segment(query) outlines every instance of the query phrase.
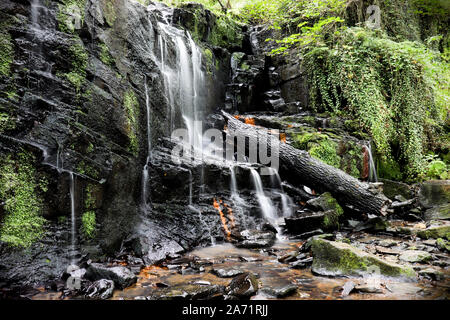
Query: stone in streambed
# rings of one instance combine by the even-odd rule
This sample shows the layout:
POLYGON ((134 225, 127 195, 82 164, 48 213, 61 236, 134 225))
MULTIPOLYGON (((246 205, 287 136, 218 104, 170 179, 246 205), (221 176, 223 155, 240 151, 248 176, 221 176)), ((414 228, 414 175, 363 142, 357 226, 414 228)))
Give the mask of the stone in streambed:
POLYGON ((289 296, 293 294, 297 291, 297 286, 293 284, 289 284, 287 285, 276 287, 268 287, 261 289, 262 292, 267 295, 278 298, 281 298, 289 296))
POLYGON ((445 240, 441 238, 438 238, 436 241, 436 245, 439 249, 445 251, 449 251, 450 253, 450 242, 445 240))
POLYGON ((224 286, 216 285, 190 284, 183 284, 175 286, 161 289, 153 292, 153 294, 147 299, 152 300, 209 300, 218 297, 222 297, 224 292, 224 286))
POLYGON ((302 259, 294 262, 290 264, 291 267, 295 269, 300 269, 308 267, 313 261, 313 257, 309 257, 309 258, 302 259))
POLYGON ((381 275, 392 277, 415 277, 415 272, 409 267, 396 264, 383 260, 376 256, 363 251, 348 244, 320 239, 316 239, 312 241, 312 254, 314 258, 312 268, 313 273, 326 276, 363 276, 375 271, 381 275))
POLYGON ((275 242, 276 236, 274 232, 268 231, 252 230, 248 229, 250 230, 245 230, 241 232, 241 240, 237 243, 233 245, 239 248, 263 248, 272 246, 275 242))
POLYGON ((121 266, 108 267, 104 265, 97 263, 91 263, 87 269, 86 274, 86 278, 92 281, 100 280, 103 279, 112 280, 118 288, 123 289, 134 284, 137 280, 136 275, 131 272, 127 267, 121 266))
POLYGON ((85 296, 89 298, 96 299, 100 299, 104 300, 109 298, 112 297, 114 289, 114 282, 111 280, 102 279, 92 283, 86 290, 86 292, 85 296))
POLYGON ((432 259, 432 258, 431 254, 425 251, 417 250, 405 250, 399 257, 400 260, 411 263, 423 263, 427 262, 432 259))
POLYGON ((237 269, 224 269, 220 268, 222 269, 212 269, 211 272, 212 273, 219 277, 224 278, 234 277, 236 276, 244 273, 244 271, 237 269))
POLYGON ((450 240, 450 223, 442 221, 437 225, 431 226, 424 230, 417 231, 417 235, 421 238, 426 239, 434 238, 433 239, 441 238, 445 238, 449 240, 450 240))
POLYGON ((234 296, 240 298, 247 298, 253 295, 258 291, 259 285, 256 276, 250 273, 245 273, 235 277, 230 283, 226 289, 229 296, 234 296))

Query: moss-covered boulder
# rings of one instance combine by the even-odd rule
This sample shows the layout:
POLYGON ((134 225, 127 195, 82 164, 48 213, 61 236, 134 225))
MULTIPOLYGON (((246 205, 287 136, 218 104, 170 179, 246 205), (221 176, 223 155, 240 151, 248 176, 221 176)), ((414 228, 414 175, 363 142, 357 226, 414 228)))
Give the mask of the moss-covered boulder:
POLYGON ((434 239, 441 238, 445 238, 449 240, 450 240, 450 224, 440 224, 442 225, 438 225, 432 226, 424 230, 418 231, 417 234, 420 238, 428 239, 432 238, 434 239))
POLYGON ((321 227, 325 229, 333 229, 339 227, 339 217, 343 215, 344 211, 335 198, 334 199, 330 192, 326 192, 319 197, 308 201, 307 205, 316 210, 324 211, 324 215, 321 227))
POLYGON ((348 244, 320 239, 315 239, 312 243, 312 249, 313 259, 312 271, 316 274, 327 276, 363 276, 374 272, 378 274, 390 277, 406 277, 408 278, 415 277, 415 272, 409 267, 396 264, 383 260, 376 256, 363 251, 348 244))

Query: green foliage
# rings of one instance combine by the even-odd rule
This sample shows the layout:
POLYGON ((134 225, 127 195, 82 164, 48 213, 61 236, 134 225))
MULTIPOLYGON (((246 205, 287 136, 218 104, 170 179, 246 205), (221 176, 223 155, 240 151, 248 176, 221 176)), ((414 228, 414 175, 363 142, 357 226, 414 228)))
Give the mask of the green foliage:
POLYGON ((137 124, 137 120, 139 109, 139 103, 135 94, 133 90, 129 89, 131 90, 126 91, 124 95, 124 99, 123 103, 127 116, 126 130, 128 134, 130 141, 129 149, 132 154, 137 155, 138 149, 138 144, 137 135, 138 129, 137 124))
POLYGON ((83 212, 82 219, 82 228, 81 228, 84 235, 89 238, 93 238, 95 236, 96 230, 96 216, 95 211, 88 211, 84 213, 83 212))
POLYGON ((0 198, 4 203, 4 208, 6 215, 0 227, 0 239, 14 247, 28 247, 42 236, 44 232, 43 227, 46 220, 40 216, 42 204, 37 192, 37 186, 33 164, 35 160, 32 154, 24 151, 18 154, 16 160, 11 156, 7 156, 0 159, 0 198))
POLYGON ((215 26, 211 32, 209 39, 212 45, 226 48, 231 47, 241 47, 243 39, 242 26, 231 18, 230 15, 220 15, 216 20, 215 26))
POLYGON ((423 173, 421 174, 425 175, 425 179, 429 180, 430 179, 440 179, 445 180, 449 178, 450 176, 450 172, 448 167, 445 162, 441 161, 438 157, 439 156, 431 154, 426 156, 425 160, 426 160, 427 164, 423 173))
POLYGON ((423 155, 427 146, 426 131, 432 130, 432 126, 441 123, 447 111, 446 102, 449 97, 445 89, 449 74, 443 77, 444 81, 438 81, 437 74, 438 70, 449 69, 440 62, 434 60, 435 54, 419 43, 405 41, 399 43, 391 40, 379 32, 358 28, 350 28, 336 36, 330 44, 311 49, 305 56, 305 63, 311 84, 311 97, 313 108, 324 108, 335 113, 346 113, 359 120, 361 128, 370 133, 376 145, 377 152, 384 160, 392 158, 392 147, 399 149, 399 158, 406 172, 406 178, 413 179, 423 170, 424 162, 423 155))

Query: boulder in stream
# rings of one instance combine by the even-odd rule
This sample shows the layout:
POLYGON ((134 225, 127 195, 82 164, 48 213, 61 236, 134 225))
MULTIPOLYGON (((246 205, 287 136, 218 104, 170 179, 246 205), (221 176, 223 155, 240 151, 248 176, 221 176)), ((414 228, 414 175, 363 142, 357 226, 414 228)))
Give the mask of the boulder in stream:
POLYGON ((312 254, 314 258, 312 268, 313 273, 326 276, 364 276, 374 272, 380 275, 391 277, 406 277, 408 278, 415 277, 415 272, 409 267, 385 261, 374 255, 361 250, 348 244, 340 242, 330 241, 322 239, 314 239, 312 242, 312 254))
POLYGON ((137 280, 136 275, 132 273, 129 269, 123 266, 119 266, 109 267, 102 264, 96 263, 91 263, 87 269, 86 274, 86 278, 92 281, 100 280, 103 279, 112 280, 118 288, 123 289, 134 284, 137 280))
POLYGON ((271 231, 263 231, 251 229, 243 230, 240 235, 242 240, 235 244, 236 247, 241 248, 263 248, 272 246, 274 244, 276 237, 275 233, 271 231))
POLYGON ((114 282, 111 280, 102 279, 94 282, 88 287, 87 287, 85 296, 89 298, 96 299, 100 299, 104 300, 109 298, 112 297, 115 286, 114 287, 114 282))

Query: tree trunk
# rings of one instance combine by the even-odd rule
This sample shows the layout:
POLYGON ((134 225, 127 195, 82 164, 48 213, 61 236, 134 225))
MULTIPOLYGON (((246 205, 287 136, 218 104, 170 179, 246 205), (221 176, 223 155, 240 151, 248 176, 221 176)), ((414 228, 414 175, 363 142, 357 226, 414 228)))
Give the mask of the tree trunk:
MULTIPOLYGON (((382 194, 373 192, 369 188, 369 184, 362 182, 340 170, 324 163, 310 156, 308 152, 301 150, 295 148, 286 143, 281 142, 279 145, 279 152, 280 174, 293 185, 305 185, 312 189, 322 192, 328 191, 342 204, 358 210, 363 213, 379 215, 386 215, 391 201, 382 194)), ((246 124, 235 118, 222 110, 223 114, 227 120, 227 134, 255 139, 259 141, 267 141, 269 151, 272 143, 278 143, 278 138, 268 133, 267 129, 261 128, 246 124)))

